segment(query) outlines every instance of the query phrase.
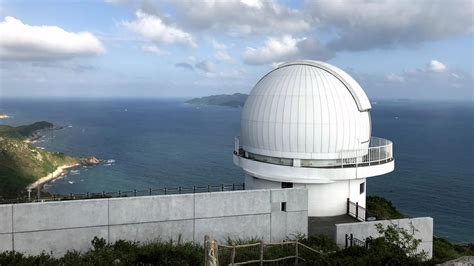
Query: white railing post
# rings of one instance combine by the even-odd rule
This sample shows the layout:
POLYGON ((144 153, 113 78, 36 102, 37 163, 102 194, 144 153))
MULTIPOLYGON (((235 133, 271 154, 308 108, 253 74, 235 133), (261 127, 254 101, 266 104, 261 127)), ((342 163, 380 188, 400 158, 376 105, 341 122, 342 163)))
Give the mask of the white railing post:
POLYGON ((379 156, 378 157, 378 162, 382 161, 381 160, 381 150, 382 146, 381 145, 378 149, 379 156))

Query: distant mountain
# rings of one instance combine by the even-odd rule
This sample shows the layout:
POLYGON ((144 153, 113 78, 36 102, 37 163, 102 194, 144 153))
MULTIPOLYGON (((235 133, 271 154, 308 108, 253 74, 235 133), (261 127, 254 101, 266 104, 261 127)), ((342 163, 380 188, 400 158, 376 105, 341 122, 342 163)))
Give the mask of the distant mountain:
POLYGON ((197 105, 212 105, 219 106, 238 107, 242 107, 244 104, 248 96, 247 94, 235 93, 236 94, 228 95, 215 95, 204 97, 198 98, 194 98, 190 100, 186 101, 186 103, 197 105))

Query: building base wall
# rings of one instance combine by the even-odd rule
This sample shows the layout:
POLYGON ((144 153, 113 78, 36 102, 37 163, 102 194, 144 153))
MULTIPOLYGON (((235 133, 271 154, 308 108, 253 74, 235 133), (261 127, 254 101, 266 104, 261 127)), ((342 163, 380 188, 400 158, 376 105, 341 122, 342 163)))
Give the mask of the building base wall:
MULTIPOLYGON (((344 180, 336 181, 332 183, 311 184, 293 183, 292 185, 294 188, 303 187, 308 190, 308 216, 313 217, 321 217, 336 216, 346 214, 347 210, 347 201, 348 197, 352 202, 357 202, 360 206, 365 208, 366 204, 366 178, 361 178, 362 179, 344 180)), ((283 183, 254 177, 247 174, 245 176, 245 185, 246 189, 274 189, 283 187, 283 183)))

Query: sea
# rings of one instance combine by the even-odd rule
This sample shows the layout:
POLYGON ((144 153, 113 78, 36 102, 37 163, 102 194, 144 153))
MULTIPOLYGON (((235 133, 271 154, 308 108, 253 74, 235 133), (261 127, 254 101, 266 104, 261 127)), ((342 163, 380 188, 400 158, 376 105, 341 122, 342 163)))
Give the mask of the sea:
MULTIPOLYGON (((71 171, 63 178, 47 184, 45 190, 52 193, 61 194, 127 190, 182 186, 230 184, 243 182, 243 172, 231 162, 234 145, 234 136, 239 134, 241 109, 237 108, 209 106, 195 106, 184 103, 185 99, 37 99, 33 100, 0 99, 0 111, 8 114, 12 118, 0 120, 0 124, 21 125, 43 120, 50 121, 63 129, 44 132, 44 136, 34 145, 52 151, 58 151, 74 156, 95 156, 106 161, 97 167, 80 168, 71 171)), ((400 211, 409 216, 430 216, 434 218, 434 230, 436 235, 458 243, 474 243, 474 105, 472 101, 462 102, 450 102, 395 100, 381 100, 372 103, 372 135, 389 139, 394 141, 395 171, 386 175, 369 178, 367 185, 367 194, 381 196, 390 200, 400 211)))

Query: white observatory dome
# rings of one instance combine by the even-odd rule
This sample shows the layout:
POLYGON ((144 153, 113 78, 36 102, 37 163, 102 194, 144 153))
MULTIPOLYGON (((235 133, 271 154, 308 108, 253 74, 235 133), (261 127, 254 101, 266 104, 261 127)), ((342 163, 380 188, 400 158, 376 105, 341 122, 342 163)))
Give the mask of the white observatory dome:
POLYGON ((364 91, 355 80, 342 70, 326 63, 315 61, 296 61, 281 65, 261 78, 252 90, 243 108, 241 118, 241 143, 243 150, 254 155, 282 158, 328 160, 341 158, 341 151, 361 149, 367 149, 371 135, 370 109, 371 105, 364 91))

